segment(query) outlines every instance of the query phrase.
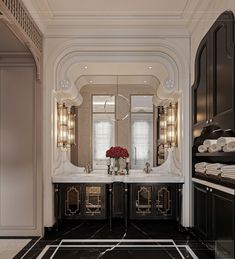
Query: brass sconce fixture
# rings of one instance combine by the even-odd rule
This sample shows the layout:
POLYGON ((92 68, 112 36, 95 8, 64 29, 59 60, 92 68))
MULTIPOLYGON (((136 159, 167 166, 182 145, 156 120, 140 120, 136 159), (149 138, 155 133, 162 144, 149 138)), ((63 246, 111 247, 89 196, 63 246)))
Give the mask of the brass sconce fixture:
POLYGON ((67 107, 66 107, 65 103, 62 104, 58 103, 57 106, 57 146, 60 147, 68 148, 72 146, 71 145, 75 144, 75 114, 67 107))
POLYGON ((167 116, 166 111, 167 111, 163 106, 161 112, 159 116, 160 121, 159 125, 160 135, 160 143, 164 145, 168 144, 167 143, 167 116))
POLYGON ((176 146, 177 129, 176 127, 177 123, 175 122, 177 122, 176 118, 177 118, 176 110, 177 112, 176 105, 177 104, 173 104, 171 102, 167 109, 167 141, 170 146, 176 146))
POLYGON ((169 106, 165 107, 162 107, 162 110, 160 114, 160 124, 159 122, 160 128, 160 143, 164 145, 165 146, 176 146, 177 142, 177 104, 174 104, 170 103, 169 106))

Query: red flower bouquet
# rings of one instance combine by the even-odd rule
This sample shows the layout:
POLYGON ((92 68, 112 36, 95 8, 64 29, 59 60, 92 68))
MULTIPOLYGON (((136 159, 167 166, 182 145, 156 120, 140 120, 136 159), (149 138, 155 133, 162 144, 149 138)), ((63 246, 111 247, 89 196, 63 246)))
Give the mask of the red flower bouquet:
POLYGON ((129 157, 129 154, 127 150, 128 149, 118 146, 114 147, 112 147, 108 150, 106 152, 106 157, 115 158, 125 158, 129 157))

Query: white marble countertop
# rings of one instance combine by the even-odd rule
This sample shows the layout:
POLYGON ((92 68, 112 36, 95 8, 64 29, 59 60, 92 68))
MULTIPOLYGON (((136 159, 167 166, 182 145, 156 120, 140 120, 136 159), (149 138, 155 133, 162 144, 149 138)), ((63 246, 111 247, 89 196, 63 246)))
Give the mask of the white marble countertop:
POLYGON ((52 183, 111 183, 115 182, 134 183, 184 183, 184 177, 181 175, 165 172, 152 173, 147 174, 140 170, 130 170, 129 175, 108 175, 106 170, 96 170, 89 173, 70 173, 54 175, 52 178, 52 183))

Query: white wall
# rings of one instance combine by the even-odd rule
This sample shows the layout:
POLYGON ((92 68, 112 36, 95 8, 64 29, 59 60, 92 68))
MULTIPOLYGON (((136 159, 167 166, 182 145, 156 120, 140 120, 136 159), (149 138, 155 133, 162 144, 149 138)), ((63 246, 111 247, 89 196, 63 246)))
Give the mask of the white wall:
POLYGON ((17 65, 11 62, 1 63, 0 66, 0 156, 0 235, 13 236, 24 236, 41 235, 42 231, 41 226, 41 216, 42 212, 41 199, 41 184, 40 177, 37 172, 36 125, 36 81, 35 74, 36 76, 35 66, 31 58, 28 64, 17 59, 17 65))
MULTIPOLYGON (((177 85, 182 92, 182 97, 180 100, 180 144, 182 164, 182 173, 185 177, 183 205, 183 215, 182 222, 184 226, 190 226, 190 192, 191 172, 189 169, 190 159, 189 148, 190 144, 189 139, 190 133, 189 129, 190 121, 189 105, 190 95, 190 91, 189 72, 190 66, 189 62, 190 58, 189 39, 187 34, 182 35, 182 30, 178 36, 176 30, 165 30, 163 35, 154 30, 143 31, 141 30, 126 30, 119 31, 111 30, 98 31, 102 37, 98 37, 90 31, 81 32, 80 31, 73 35, 59 36, 60 32, 50 37, 46 37, 44 47, 44 87, 45 85, 44 97, 44 156, 44 226, 51 227, 54 223, 53 200, 53 186, 51 181, 51 177, 59 163, 58 149, 56 148, 55 123, 55 117, 56 99, 53 91, 60 89, 60 80, 64 79, 71 80, 66 73, 72 65, 77 64, 87 64, 85 63, 94 64, 97 62, 132 62, 137 60, 144 63, 148 67, 149 62, 164 65, 170 63, 175 70, 177 85)), ((77 77, 81 76, 84 71, 76 69, 76 73, 77 77)), ((147 72, 159 78, 158 71, 147 72)), ((135 66, 131 68, 135 72, 135 66)), ((139 75, 144 72, 138 71, 139 75)), ((63 35, 63 30, 60 34, 63 35)))

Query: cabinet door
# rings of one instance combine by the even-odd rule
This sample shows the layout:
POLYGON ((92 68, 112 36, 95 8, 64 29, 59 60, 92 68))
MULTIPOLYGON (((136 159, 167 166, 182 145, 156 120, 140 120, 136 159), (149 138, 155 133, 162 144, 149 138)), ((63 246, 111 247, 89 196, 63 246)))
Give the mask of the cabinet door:
POLYGON ((175 184, 158 184, 160 185, 155 185, 154 198, 155 214, 157 218, 166 219, 174 219, 176 218, 176 214, 177 194, 176 189, 177 189, 175 184))
POLYGON ((99 219, 104 219, 106 216, 106 190, 105 185, 101 184, 84 184, 83 189, 84 196, 83 205, 83 217, 86 219, 90 218, 99 219))
POLYGON ((120 182, 115 182, 114 184, 113 182, 113 187, 112 204, 112 216, 115 218, 123 218, 124 216, 125 209, 124 208, 124 183, 120 182))
POLYGON ((202 185, 194 184, 194 225, 195 229, 200 236, 204 239, 207 239, 209 231, 208 223, 209 207, 209 202, 208 195, 206 187, 202 185))
POLYGON ((63 218, 72 219, 76 219, 81 217, 82 215, 82 185, 80 184, 62 184, 61 189, 61 198, 62 212, 63 218))
POLYGON ((210 189, 211 191, 211 225, 212 223, 211 230, 211 236, 215 243, 215 249, 217 258, 234 258, 234 201, 234 197, 231 195, 215 190, 210 189))
POLYGON ((209 39, 207 35, 206 35, 202 41, 200 45, 196 56, 195 65, 195 82, 193 86, 193 94, 192 92, 193 101, 192 99, 193 105, 193 129, 194 137, 200 136, 201 130, 206 124, 206 122, 208 118, 209 113, 208 109, 208 100, 207 96, 209 96, 209 92, 208 94, 209 89, 208 84, 209 84, 208 80, 209 80, 208 76, 209 72, 209 39))
POLYGON ((131 213, 130 217, 135 219, 136 218, 142 218, 144 219, 153 218, 153 185, 147 184, 132 184, 131 189, 131 213))
POLYGON ((234 21, 233 14, 230 12, 226 12, 220 16, 213 25, 209 32, 210 38, 210 71, 209 75, 210 87, 209 96, 210 118, 213 119, 213 123, 216 123, 225 129, 234 129, 234 88, 235 86, 234 79, 234 21))

